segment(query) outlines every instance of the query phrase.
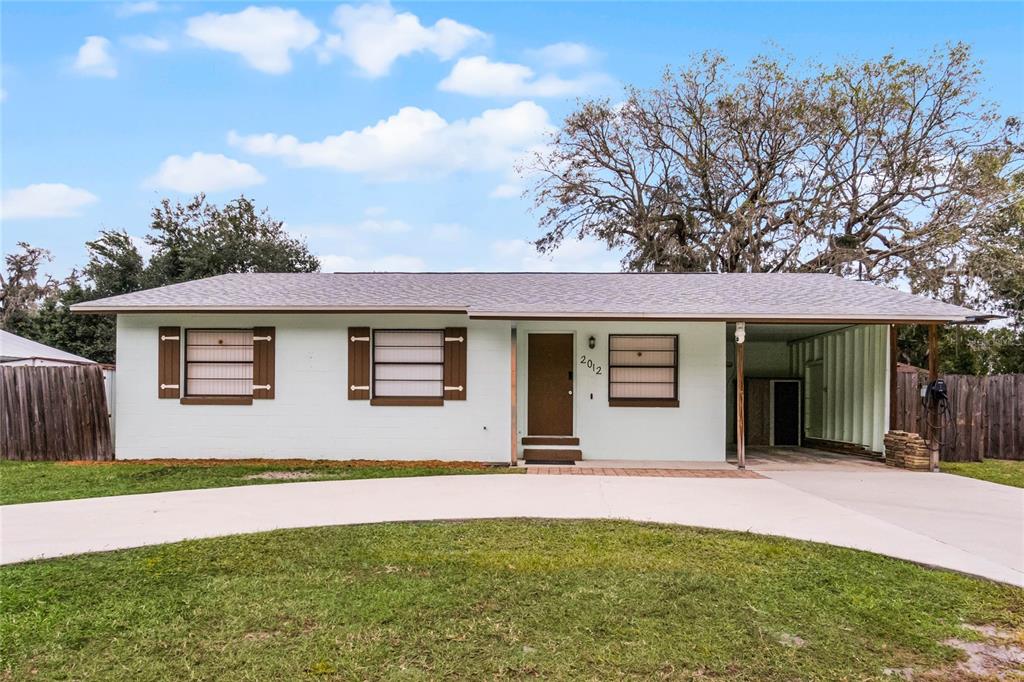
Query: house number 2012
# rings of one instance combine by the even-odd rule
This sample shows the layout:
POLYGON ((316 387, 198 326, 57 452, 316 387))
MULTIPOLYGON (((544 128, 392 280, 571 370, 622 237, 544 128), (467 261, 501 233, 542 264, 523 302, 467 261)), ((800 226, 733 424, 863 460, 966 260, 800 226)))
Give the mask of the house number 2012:
POLYGON ((580 364, 585 366, 596 374, 598 375, 602 374, 602 367, 589 358, 585 355, 581 355, 580 360, 580 364))

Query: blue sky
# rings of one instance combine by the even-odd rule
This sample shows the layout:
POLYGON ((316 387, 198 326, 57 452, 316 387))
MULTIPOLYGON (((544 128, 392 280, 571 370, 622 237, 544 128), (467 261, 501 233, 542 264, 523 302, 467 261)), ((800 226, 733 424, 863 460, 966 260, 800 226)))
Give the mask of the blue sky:
POLYGON ((201 188, 217 203, 245 193, 307 239, 328 270, 369 269, 425 270, 617 269, 618 257, 598 244, 569 243, 551 260, 537 256, 528 244, 540 234, 512 166, 583 97, 620 97, 623 85, 654 86, 666 65, 683 63, 695 52, 714 48, 739 63, 776 44, 802 61, 876 57, 891 49, 913 58, 946 41, 968 41, 984 64, 987 95, 1007 114, 1024 113, 1024 3, 498 3, 283 3, 265 4, 180 2, 88 3, 3 1, 0 49, 4 252, 23 240, 50 249, 56 257, 49 270, 58 275, 85 261, 84 243, 105 226, 145 235, 150 210, 162 196, 184 199, 201 188))

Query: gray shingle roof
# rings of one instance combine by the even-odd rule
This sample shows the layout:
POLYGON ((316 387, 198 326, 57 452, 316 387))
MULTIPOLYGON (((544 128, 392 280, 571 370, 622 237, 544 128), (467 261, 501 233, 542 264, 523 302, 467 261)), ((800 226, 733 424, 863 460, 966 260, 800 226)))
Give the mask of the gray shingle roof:
POLYGON ((77 304, 71 308, 76 312, 239 311, 460 311, 475 317, 591 317, 725 320, 946 321, 966 321, 986 314, 875 285, 818 274, 453 273, 264 273, 260 274, 229 274, 77 304))
POLYGON ((90 359, 57 349, 0 329, 0 362, 7 362, 16 360, 37 359, 42 359, 80 364, 96 364, 90 359))

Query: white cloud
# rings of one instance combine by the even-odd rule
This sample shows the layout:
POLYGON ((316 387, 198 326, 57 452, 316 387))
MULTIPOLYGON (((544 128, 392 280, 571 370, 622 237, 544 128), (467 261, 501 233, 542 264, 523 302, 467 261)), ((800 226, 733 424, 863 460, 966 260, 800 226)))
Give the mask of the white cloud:
POLYGON ((487 110, 475 118, 447 121, 435 112, 414 107, 405 107, 392 116, 360 130, 351 130, 313 142, 304 142, 291 135, 268 133, 260 135, 240 135, 233 131, 228 136, 229 143, 251 154, 279 157, 296 166, 332 168, 346 172, 364 174, 380 180, 399 180, 419 176, 435 176, 462 170, 480 170, 506 168, 527 149, 538 142, 550 128, 547 112, 533 101, 522 101, 508 108, 487 110))
POLYGON ((468 231, 461 225, 457 223, 437 223, 432 226, 430 234, 431 238, 436 241, 449 242, 459 241, 468 235, 468 231))
POLYGON ((469 45, 488 37, 482 31, 448 18, 442 18, 429 27, 422 24, 417 16, 408 12, 397 13, 387 1, 356 6, 340 5, 333 14, 333 22, 341 31, 340 35, 328 36, 321 49, 320 58, 325 61, 334 53, 341 54, 352 60, 367 77, 385 76, 398 58, 421 52, 430 52, 442 60, 451 59, 469 45))
POLYGON ((381 234, 390 233, 390 234, 407 232, 412 229, 410 225, 404 221, 397 219, 377 219, 369 218, 358 223, 357 228, 365 232, 376 233, 381 234))
POLYGON ((347 225, 331 223, 292 224, 286 222, 284 226, 288 233, 294 237, 308 240, 312 238, 336 240, 354 240, 357 236, 351 226, 347 225))
POLYGON ((490 192, 489 196, 492 198, 518 198, 522 193, 523 189, 519 184, 512 182, 507 182, 498 185, 490 192))
POLYGON ((41 183, 5 191, 0 206, 0 214, 5 219, 55 218, 66 217, 74 217, 80 215, 82 208, 98 201, 98 197, 84 189, 74 188, 62 183, 41 183))
POLYGON ((475 96, 530 97, 555 97, 581 94, 606 82, 608 77, 600 74, 584 74, 578 77, 566 79, 552 74, 537 76, 531 68, 520 64, 490 61, 485 55, 459 59, 448 76, 439 83, 438 88, 443 91, 475 96))
POLYGON ((246 187, 263 183, 267 179, 252 166, 229 158, 221 154, 210 154, 196 152, 187 158, 177 155, 173 155, 164 160, 156 174, 146 181, 147 185, 185 193, 212 192, 246 187))
POLYGON ((142 51, 157 52, 164 52, 170 49, 170 44, 168 40, 147 35, 135 35, 125 36, 120 39, 120 42, 129 48, 142 51))
POLYGON ((594 49, 584 44, 571 42, 559 42, 536 49, 526 51, 527 56, 532 60, 553 68, 569 66, 582 66, 591 63, 597 59, 598 55, 594 49))
POLYGON ((153 13, 159 11, 160 7, 159 3, 154 0, 146 0, 135 2, 125 2, 119 5, 115 11, 118 16, 123 17, 137 16, 137 15, 153 13))
POLYGON ((117 65, 110 51, 111 43, 107 38, 100 36, 88 36, 83 44, 79 49, 73 66, 74 70, 84 75, 108 78, 115 78, 117 74, 117 65))
POLYGON ((252 6, 233 14, 206 13, 188 20, 186 34, 209 48, 238 54, 253 68, 271 74, 281 74, 290 71, 292 66, 290 53, 308 48, 316 42, 320 33, 315 25, 293 9, 252 6))
POLYGON ((618 253, 609 250, 602 242, 593 240, 575 241, 565 241, 553 253, 544 255, 538 253, 533 245, 527 240, 498 240, 492 244, 492 252, 499 259, 498 270, 516 270, 542 272, 616 272, 621 270, 618 253))
POLYGON ((397 254, 374 258, 357 258, 346 255, 323 254, 318 256, 321 261, 321 270, 325 272, 364 272, 371 271, 382 272, 386 271, 397 272, 419 272, 426 269, 426 263, 419 257, 397 254))

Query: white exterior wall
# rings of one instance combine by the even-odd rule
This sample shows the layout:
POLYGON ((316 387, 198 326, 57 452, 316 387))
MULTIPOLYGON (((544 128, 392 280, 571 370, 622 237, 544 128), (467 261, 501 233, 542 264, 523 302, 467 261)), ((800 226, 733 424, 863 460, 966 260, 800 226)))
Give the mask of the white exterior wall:
POLYGON ((325 314, 151 315, 119 315, 117 329, 117 389, 116 454, 119 459, 158 458, 217 458, 430 459, 508 462, 510 458, 510 323, 498 321, 469 321, 464 315, 335 315, 325 314), (366 400, 347 400, 347 327, 366 326, 377 328, 436 328, 467 326, 467 401, 446 401, 443 407, 373 406, 366 400), (276 327, 275 399, 253 401, 252 405, 181 405, 177 399, 157 399, 158 326, 197 328, 276 327))
POLYGON ((819 404, 823 412, 822 425, 822 438, 867 446, 874 451, 881 452, 888 421, 888 327, 883 325, 863 325, 848 328, 794 343, 790 347, 790 356, 793 375, 803 378, 806 386, 807 365, 821 361, 824 391, 819 404))
POLYGON ((571 332, 575 334, 574 380, 574 434, 580 438, 580 448, 585 459, 724 461, 726 412, 725 323, 521 321, 517 323, 518 436, 527 435, 528 337, 530 332, 571 332), (608 403, 608 334, 679 334, 678 408, 650 407, 610 407, 608 403), (600 375, 580 363, 581 356, 587 356, 603 369, 600 375), (592 351, 588 346, 589 336, 595 336, 596 346, 592 351))
MULTIPOLYGON (((148 315, 119 315, 118 324, 116 453, 119 459, 160 458, 220 458, 427 459, 508 462, 511 456, 510 321, 472 321, 461 315, 332 315, 328 314, 148 315), (347 327, 366 326, 379 329, 468 327, 467 401, 446 401, 443 407, 371 406, 368 400, 347 400, 347 327), (275 327, 275 398, 246 405, 181 405, 177 399, 157 399, 158 330, 160 326, 219 328, 275 327)), ((518 436, 526 435, 528 332, 559 331, 575 333, 574 384, 574 429, 585 459, 608 459, 721 461, 725 459, 725 323, 551 322, 518 322, 517 374, 518 436), (612 333, 667 333, 679 335, 678 408, 614 408, 607 406, 608 337, 612 333), (600 376, 578 362, 583 354, 604 368, 600 376), (591 334, 597 342, 593 351, 586 346, 591 334)))

